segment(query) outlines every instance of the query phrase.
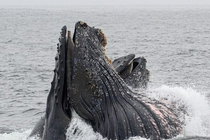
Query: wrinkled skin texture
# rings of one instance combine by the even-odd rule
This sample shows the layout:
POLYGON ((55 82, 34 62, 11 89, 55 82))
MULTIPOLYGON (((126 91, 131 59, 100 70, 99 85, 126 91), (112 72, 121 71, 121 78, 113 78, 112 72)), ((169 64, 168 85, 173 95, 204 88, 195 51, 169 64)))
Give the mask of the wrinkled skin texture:
POLYGON ((158 101, 150 99, 143 94, 138 96, 129 89, 127 85, 114 69, 107 58, 104 47, 106 43, 104 35, 101 31, 102 30, 89 27, 86 23, 80 22, 76 23, 73 41, 73 43, 68 32, 67 39, 65 35, 67 31, 65 26, 61 33, 60 45, 58 45, 58 54, 56 58, 56 65, 54 77, 49 95, 48 94, 46 113, 44 119, 41 119, 37 126, 41 129, 39 132, 37 128, 35 128, 31 135, 39 134, 43 140, 63 140, 66 138, 65 133, 68 125, 71 125, 71 113, 74 109, 78 115, 86 121, 90 123, 95 131, 100 133, 104 138, 121 140, 126 139, 132 136, 139 136, 155 140, 159 140, 163 138, 170 138, 179 134, 182 130, 180 121, 174 112, 164 104, 158 101))
POLYGON ((157 140, 163 138, 170 138, 179 134, 182 129, 179 121, 176 115, 166 105, 154 100, 152 100, 141 94, 138 98, 133 96, 136 95, 129 89, 123 80, 115 71, 107 60, 104 52, 104 48, 102 45, 103 38, 101 35, 99 30, 94 28, 89 27, 86 23, 78 22, 75 28, 74 38, 73 40, 75 44, 73 59, 74 58, 72 78, 72 85, 73 91, 70 96, 70 103, 79 116, 92 123, 93 129, 101 134, 101 135, 110 139, 125 139, 134 136, 140 136, 157 140))

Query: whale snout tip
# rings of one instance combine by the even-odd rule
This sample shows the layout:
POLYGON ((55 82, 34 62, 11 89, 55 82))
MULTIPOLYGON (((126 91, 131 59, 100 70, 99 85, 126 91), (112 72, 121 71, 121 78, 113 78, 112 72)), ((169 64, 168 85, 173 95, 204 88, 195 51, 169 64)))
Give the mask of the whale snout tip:
POLYGON ((79 22, 81 26, 85 29, 88 27, 87 23, 81 21, 79 22))
POLYGON ((78 21, 75 25, 76 30, 77 29, 82 27, 82 28, 86 29, 88 26, 88 24, 87 23, 82 21, 78 21))

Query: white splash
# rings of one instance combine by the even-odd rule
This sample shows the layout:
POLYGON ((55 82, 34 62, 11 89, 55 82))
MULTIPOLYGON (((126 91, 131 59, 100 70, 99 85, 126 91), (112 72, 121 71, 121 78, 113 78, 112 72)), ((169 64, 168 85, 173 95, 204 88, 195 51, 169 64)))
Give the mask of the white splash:
POLYGON ((84 121, 77 115, 75 111, 73 111, 72 114, 72 118, 70 126, 67 130, 66 136, 67 134, 67 140, 84 140, 82 139, 89 140, 105 140, 107 139, 103 139, 103 137, 98 133, 96 133, 94 132, 92 127, 84 121))
MULTIPOLYGON (((149 97, 154 98, 160 100, 164 98, 168 99, 169 102, 174 102, 179 106, 185 106, 187 113, 185 116, 185 125, 183 134, 182 134, 177 137, 194 136, 203 136, 210 137, 210 120, 209 122, 210 114, 210 105, 208 99, 201 93, 196 91, 191 88, 176 87, 172 87, 166 86, 165 85, 155 89, 149 89, 147 93, 146 93, 149 97)), ((107 140, 98 133, 95 133, 90 125, 83 121, 74 111, 72 119, 71 124, 67 131, 67 140, 73 139, 76 140, 107 140)), ((28 140, 27 138, 31 131, 32 130, 26 130, 28 131, 17 132, 17 131, 10 133, 0 134, 0 140, 28 140)), ((129 140, 146 140, 145 138, 135 137, 131 137, 133 138, 129 138, 129 140)), ((30 138, 30 140, 39 140, 35 138, 34 138, 30 138)))
MULTIPOLYGON (((93 128, 80 118, 75 112, 74 110, 73 112, 71 124, 67 131, 66 136, 67 134, 67 140, 85 140, 83 139, 88 140, 107 140, 107 139, 102 137, 100 134, 93 131, 93 128)), ((133 137, 129 138, 129 140, 147 140, 147 139, 139 137, 133 137)))
POLYGON ((31 129, 21 132, 15 131, 11 133, 8 133, 0 134, 0 140, 39 140, 37 138, 33 137, 29 139, 27 139, 27 138, 31 132, 31 129))
POLYGON ((148 95, 149 96, 153 98, 155 98, 159 100, 162 98, 166 98, 170 102, 174 102, 179 106, 185 106, 186 110, 185 120, 184 121, 186 125, 185 124, 183 135, 186 136, 210 136, 210 120, 209 122, 210 114, 210 105, 208 99, 202 94, 196 91, 191 88, 175 87, 164 86, 166 85, 163 86, 156 89, 149 90, 148 95))

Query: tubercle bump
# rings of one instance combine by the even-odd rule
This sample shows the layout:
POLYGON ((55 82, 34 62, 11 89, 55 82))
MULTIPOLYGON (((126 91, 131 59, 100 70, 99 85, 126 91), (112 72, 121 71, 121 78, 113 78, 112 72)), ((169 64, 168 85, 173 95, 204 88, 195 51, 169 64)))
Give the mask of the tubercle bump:
POLYGON ((63 68, 64 70, 64 65, 66 65, 62 62, 64 61, 62 57, 63 57, 61 53, 62 53, 61 50, 62 52, 61 47, 63 50, 62 45, 62 40, 64 36, 64 28, 62 28, 60 34, 60 36, 58 40, 59 40, 59 43, 57 43, 57 53, 55 57, 55 69, 53 70, 54 72, 55 77, 53 82, 51 83, 54 84, 54 92, 55 104, 57 105, 59 101, 58 96, 59 93, 61 89, 61 85, 60 81, 61 83, 60 77, 61 79, 61 74, 64 74, 60 71, 62 71, 63 68))

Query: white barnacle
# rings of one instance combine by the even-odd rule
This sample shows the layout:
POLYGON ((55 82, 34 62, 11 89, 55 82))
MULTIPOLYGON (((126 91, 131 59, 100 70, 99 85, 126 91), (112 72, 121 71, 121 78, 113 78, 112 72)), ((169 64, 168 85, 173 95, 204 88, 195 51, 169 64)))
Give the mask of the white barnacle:
POLYGON ((78 43, 79 45, 78 40, 76 40, 75 43, 76 43, 76 47, 77 47, 78 43))

